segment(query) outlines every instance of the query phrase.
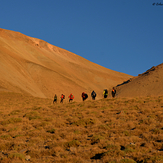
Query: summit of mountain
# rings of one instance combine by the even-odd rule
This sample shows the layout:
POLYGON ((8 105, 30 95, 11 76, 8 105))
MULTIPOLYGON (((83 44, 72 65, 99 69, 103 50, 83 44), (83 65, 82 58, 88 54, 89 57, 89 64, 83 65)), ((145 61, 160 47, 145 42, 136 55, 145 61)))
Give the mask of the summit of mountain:
POLYGON ((81 100, 81 92, 86 91, 89 95, 93 89, 98 94, 97 99, 102 97, 103 89, 107 88, 109 89, 115 85, 131 78, 132 76, 105 68, 99 65, 89 61, 73 53, 53 45, 49 44, 49 43, 39 39, 27 36, 19 32, 4 29, 0 29, 0 91, 7 91, 19 93, 28 94, 36 97, 47 98, 53 98, 55 93, 59 96, 63 93, 67 98, 70 93, 73 93, 77 101, 81 100))

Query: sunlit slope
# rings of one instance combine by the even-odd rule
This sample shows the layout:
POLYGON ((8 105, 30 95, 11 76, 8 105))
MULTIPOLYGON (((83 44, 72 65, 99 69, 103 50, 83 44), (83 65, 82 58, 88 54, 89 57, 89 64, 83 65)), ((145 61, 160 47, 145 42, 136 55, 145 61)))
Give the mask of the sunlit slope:
POLYGON ((67 97, 71 93, 75 94, 76 100, 82 99, 80 96, 83 90, 89 93, 94 90, 99 94, 98 98, 102 98, 102 92, 104 88, 110 88, 115 85, 131 78, 131 76, 126 74, 110 70, 89 61, 75 54, 68 51, 52 45, 42 40, 26 36, 18 32, 1 29, 0 30, 0 90, 3 90, 15 92, 27 93, 33 96, 40 97, 48 97, 52 98, 55 93, 59 95, 63 92, 67 97))
POLYGON ((126 97, 149 96, 156 96, 163 95, 163 64, 160 64, 159 66, 153 67, 145 72, 146 73, 141 74, 137 77, 133 78, 125 84, 121 84, 121 85, 117 87, 117 97, 126 97))

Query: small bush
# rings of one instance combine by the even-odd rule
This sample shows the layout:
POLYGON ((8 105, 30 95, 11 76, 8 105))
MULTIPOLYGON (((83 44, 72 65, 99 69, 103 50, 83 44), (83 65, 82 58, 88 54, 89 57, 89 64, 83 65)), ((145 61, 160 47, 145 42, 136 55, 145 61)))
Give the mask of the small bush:
POLYGON ((106 125, 100 125, 99 124, 98 129, 109 130, 110 128, 106 125))
POLYGON ((127 131, 125 131, 122 133, 126 136, 129 136, 131 134, 127 131))
POLYGON ((152 130, 152 133, 155 134, 160 134, 161 132, 159 128, 156 128, 152 130))
POLYGON ((143 161, 146 162, 155 162, 159 161, 160 163, 163 162, 163 156, 153 156, 149 158, 147 158, 143 161))
POLYGON ((16 123, 22 122, 22 119, 20 118, 10 118, 10 119, 2 121, 1 124, 4 125, 16 123))
POLYGON ((53 120, 52 118, 46 118, 43 120, 49 122, 53 120))
POLYGON ((72 141, 65 143, 66 144, 63 146, 68 147, 70 148, 71 147, 78 147, 80 144, 81 143, 77 140, 72 140, 72 141))
POLYGON ((23 116, 24 117, 30 118, 28 119, 30 120, 37 119, 41 119, 41 118, 38 113, 39 112, 32 111, 28 113, 23 116))
POLYGON ((33 109, 34 110, 40 110, 42 108, 40 107, 35 106, 33 109))
POLYGON ((77 126, 83 126, 95 124, 95 120, 90 118, 86 118, 88 119, 79 119, 79 120, 72 123, 73 124, 77 126))
POLYGON ((23 154, 17 153, 11 153, 13 154, 9 154, 8 157, 9 158, 11 159, 16 158, 21 160, 25 160, 25 156, 23 154))
POLYGON ((108 150, 113 149, 118 150, 120 148, 118 146, 111 144, 109 144, 104 148, 108 150))
POLYGON ((101 139, 105 139, 103 136, 99 135, 94 135, 91 140, 91 143, 92 145, 99 142, 101 139))
POLYGON ((16 135, 12 138, 22 137, 24 135, 16 135))
POLYGON ((125 148, 124 152, 127 153, 131 153, 135 151, 134 149, 130 148, 126 147, 128 148, 125 148))
POLYGON ((19 129, 16 127, 14 128, 10 128, 12 129, 8 130, 8 132, 17 131, 19 129))
POLYGON ((124 159, 120 160, 120 163, 137 163, 133 160, 131 159, 124 159))
POLYGON ((9 135, 2 135, 1 134, 0 139, 6 139, 4 140, 9 139, 12 137, 9 135))
POLYGON ((109 150, 102 155, 102 157, 107 157, 105 156, 114 157, 119 157, 120 156, 121 157, 125 155, 123 151, 115 149, 111 149, 113 150, 109 150))
POLYGON ((52 134, 55 133, 55 129, 49 129, 51 130, 48 130, 46 131, 52 134))
POLYGON ((16 115, 20 113, 20 110, 16 110, 12 111, 9 115, 16 115))
POLYGON ((74 133, 76 134, 80 134, 80 131, 79 130, 75 130, 74 133))

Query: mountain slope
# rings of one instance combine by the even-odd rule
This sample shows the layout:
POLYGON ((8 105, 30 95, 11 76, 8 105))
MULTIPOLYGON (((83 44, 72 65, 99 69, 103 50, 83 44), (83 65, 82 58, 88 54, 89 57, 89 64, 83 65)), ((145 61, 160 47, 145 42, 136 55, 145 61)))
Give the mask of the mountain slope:
POLYGON ((60 48, 52 45, 42 40, 34 38, 21 34, 21 33, 3 29, 0 29, 0 90, 3 91, 9 91, 29 94, 33 96, 40 97, 44 97, 53 98, 55 93, 59 95, 63 92, 67 97, 71 92, 76 96, 76 100, 80 100, 82 91, 87 91, 89 94, 93 89, 99 94, 98 98, 102 97, 102 92, 104 88, 109 88, 132 77, 129 75, 110 70, 98 65, 91 62, 75 54, 60 48))
POLYGON ((137 77, 133 78, 132 79, 125 82, 124 83, 117 86, 117 97, 129 97, 146 96, 156 96, 163 95, 163 63, 155 67, 153 67, 145 72, 146 73, 141 74, 137 77))

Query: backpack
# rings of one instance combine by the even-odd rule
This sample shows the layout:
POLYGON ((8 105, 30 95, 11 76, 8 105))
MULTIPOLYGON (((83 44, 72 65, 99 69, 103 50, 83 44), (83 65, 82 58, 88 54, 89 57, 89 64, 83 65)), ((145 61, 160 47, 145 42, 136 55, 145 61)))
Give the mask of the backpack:
POLYGON ((71 94, 70 99, 73 99, 73 95, 72 96, 71 94))
POLYGON ((87 93, 86 95, 85 93, 85 99, 89 98, 88 97, 87 93))
POLYGON ((113 88, 112 93, 116 94, 116 90, 114 89, 113 88))
POLYGON ((103 90, 105 91, 105 95, 107 95, 108 94, 108 90, 107 89, 103 90))
POLYGON ((96 93, 94 92, 92 92, 92 96, 95 97, 96 97, 96 93))

